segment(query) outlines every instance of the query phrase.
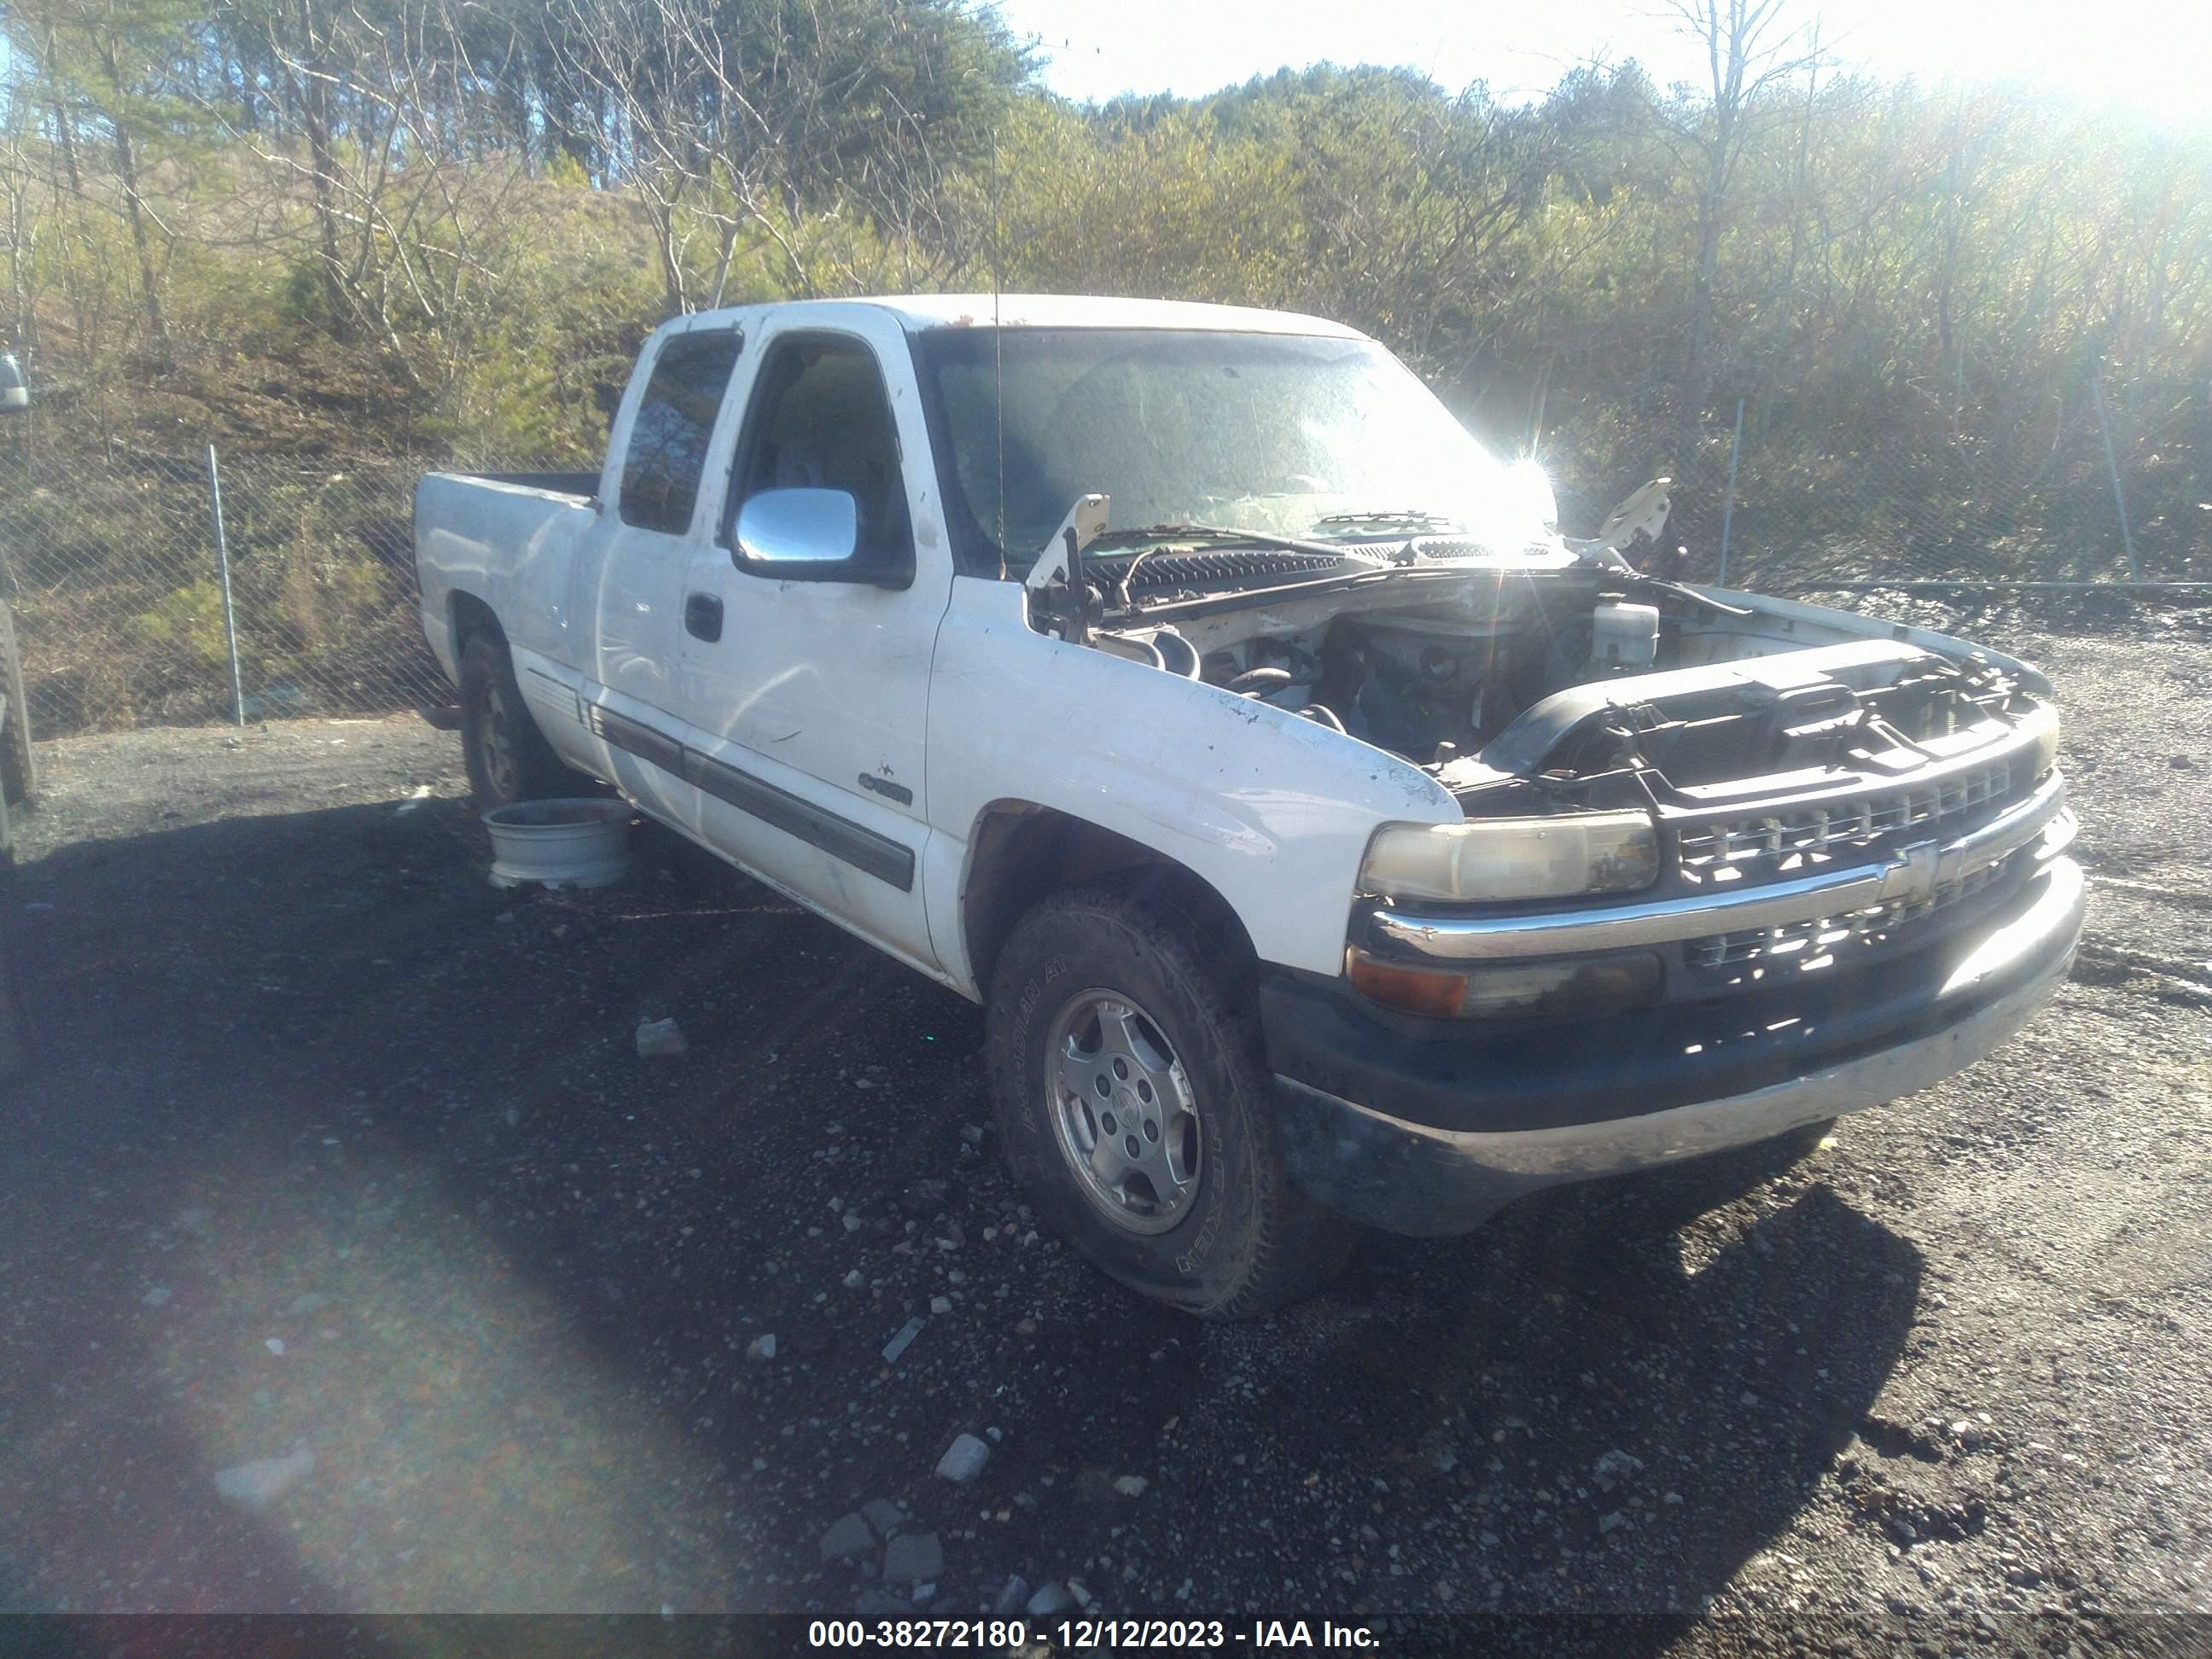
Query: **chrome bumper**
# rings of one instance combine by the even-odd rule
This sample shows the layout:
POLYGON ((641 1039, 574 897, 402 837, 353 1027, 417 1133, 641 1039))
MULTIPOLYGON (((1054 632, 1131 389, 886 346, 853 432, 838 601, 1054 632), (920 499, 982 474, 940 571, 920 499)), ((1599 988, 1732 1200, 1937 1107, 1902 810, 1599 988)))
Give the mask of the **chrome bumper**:
POLYGON ((2031 796, 1988 824, 1946 843, 1929 840, 1903 848, 1888 862, 1856 866, 1746 888, 1644 902, 1533 914, 1443 917, 1418 915, 1377 904, 1354 921, 1353 943, 1388 960, 1469 962, 1572 955, 1638 947, 1838 917, 1881 905, 1924 903, 1946 884, 1957 882, 2040 840, 2042 858, 2054 856, 2069 842, 2075 829, 2062 777, 2053 775, 2031 796))
POLYGON ((1412 1122, 1279 1075, 1275 1080, 1285 1158, 1294 1182, 1319 1200, 1367 1223, 1396 1232, 1434 1237, 1468 1231, 1521 1194, 1557 1184, 1661 1166, 1768 1139, 1811 1123, 1881 1104, 1928 1088, 1983 1058, 2021 1029, 2068 977, 2085 912, 2086 881, 2072 860, 2054 857, 2035 878, 2041 889, 2019 913, 1978 942, 1946 978, 1933 1005, 1972 1010, 1929 1033, 1753 1091, 1651 1112, 1553 1127, 1503 1131, 1451 1131, 1412 1122))

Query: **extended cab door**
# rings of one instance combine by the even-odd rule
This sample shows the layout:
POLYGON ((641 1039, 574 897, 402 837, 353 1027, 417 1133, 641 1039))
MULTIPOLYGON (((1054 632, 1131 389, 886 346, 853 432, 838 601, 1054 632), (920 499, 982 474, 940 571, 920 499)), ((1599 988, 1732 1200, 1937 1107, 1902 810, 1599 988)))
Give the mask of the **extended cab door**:
POLYGON ((688 565, 696 549, 711 538, 711 520, 700 501, 724 403, 744 346, 742 335, 726 325, 667 331, 641 362, 617 416, 602 483, 600 521, 576 559, 569 614, 591 630, 582 668, 585 730, 595 769, 658 814, 696 834, 696 799, 682 766, 678 690, 680 618, 688 565))
POLYGON ((922 904, 921 867, 927 831, 924 745, 933 639, 950 598, 951 565, 905 334, 888 314, 841 307, 830 325, 805 322, 804 307, 771 311, 750 333, 746 354, 750 374, 732 465, 720 482, 714 534, 693 549, 684 592, 679 696, 702 831, 733 859, 927 972, 939 972, 922 904), (864 561, 876 571, 911 572, 910 580, 789 580, 740 568, 734 523, 750 494, 789 486, 846 489, 854 497, 864 561))

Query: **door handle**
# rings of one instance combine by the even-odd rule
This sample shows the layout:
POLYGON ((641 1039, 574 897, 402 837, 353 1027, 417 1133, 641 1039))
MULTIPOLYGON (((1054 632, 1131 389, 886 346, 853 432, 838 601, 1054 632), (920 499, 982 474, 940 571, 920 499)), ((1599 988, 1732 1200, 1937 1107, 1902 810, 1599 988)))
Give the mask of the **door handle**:
POLYGON ((687 595, 684 609, 684 621, 686 630, 696 638, 708 642, 718 641, 721 635, 724 615, 723 600, 717 595, 695 592, 687 595))

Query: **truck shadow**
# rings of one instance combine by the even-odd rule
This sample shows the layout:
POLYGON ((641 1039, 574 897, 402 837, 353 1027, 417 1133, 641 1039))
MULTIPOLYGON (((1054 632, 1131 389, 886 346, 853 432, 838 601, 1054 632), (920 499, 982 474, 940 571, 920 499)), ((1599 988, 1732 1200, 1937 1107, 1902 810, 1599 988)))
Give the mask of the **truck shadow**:
POLYGON ((1691 1168, 1630 1182, 1543 1194, 1503 1215, 1484 1233, 1434 1248, 1384 1240, 1342 1293, 1367 1316, 1317 1358, 1310 1409, 1384 1415, 1400 1443, 1413 1433, 1407 1476, 1441 1509, 1488 1516, 1475 1534, 1499 1540, 1468 1556, 1462 1599, 1494 1592, 1504 1605, 1551 1610, 1692 1611, 1801 1518, 1823 1474, 1853 1438, 1906 1347, 1923 1265, 1916 1249, 1850 1208, 1828 1187, 1802 1176, 1718 1212, 1696 1213, 1717 1191, 1748 1186, 1764 1170, 1753 1158, 1729 1175, 1691 1168))
MULTIPOLYGON (((1207 1328, 1124 1295, 1030 1230, 988 1127, 976 1012, 770 894, 649 844, 636 880, 596 895, 501 894, 484 884, 478 832, 458 802, 426 800, 229 820, 64 848, 22 872, 44 1052, 36 1107, 0 1124, 0 1147, 25 1180, 98 1194, 99 1210, 45 1206, 35 1305, 58 1336, 88 1301, 112 1310, 100 1352, 56 1361, 42 1400, 93 1388, 146 1390, 147 1425, 190 1473, 148 1524, 198 1518, 211 1469, 313 1434, 319 1472, 265 1528, 237 1517, 222 1535, 283 1574, 289 1607, 528 1606, 538 1583, 574 1583, 570 1606, 848 1611, 874 1587, 870 1564, 823 1563, 817 1539, 866 1498, 892 1498, 945 1544, 938 1594, 970 1614, 1016 1572, 1038 1583, 1087 1574, 1111 1612, 1243 1611, 1690 1611, 1789 1529, 1905 1350, 1921 1273, 1918 1255, 1801 1170, 1712 1215, 1696 1212, 1759 1172, 1748 1162, 1539 1196, 1464 1241, 1375 1241, 1340 1289, 1261 1326, 1207 1328), (288 1548, 336 1528, 347 1504, 410 1522, 421 1556, 288 1548), (989 1468, 972 1487, 931 1474, 954 1433, 997 1431, 989 1468), (690 1054, 641 1062, 631 1028, 666 1013, 682 1021, 690 1054), (191 1331, 140 1299, 155 1276, 206 1317, 191 1331), (534 1530, 532 1563, 478 1553, 521 1516, 534 1530), (213 1243, 177 1230, 188 1201, 212 1210, 213 1243), (925 1328, 895 1363, 881 1350, 910 1318, 925 1328), (635 1584, 602 1563, 619 1554, 659 1575, 635 1584), (538 1432, 554 1400, 566 1437, 538 1432)), ((69 1551, 80 1607, 125 1563, 88 1526, 98 1487, 0 1529, 0 1556, 34 1571, 69 1551)), ((72 1491, 68 1460, 128 1458, 133 1445, 96 1428, 54 1460, 38 1449, 59 1406, 25 1413, 17 1475, 26 1490, 72 1491)))
MULTIPOLYGON (((1147 1395, 1182 1402, 1170 1440, 1197 1465, 1166 1475, 1177 1530, 1188 1536, 1266 1537, 1285 1569, 1322 1565, 1334 1611, 1655 1614, 1607 1626, 1607 1652, 1659 1651, 1680 1633, 1678 1625, 1802 1522, 1833 1531, 1815 1515, 1820 1477, 1849 1446, 1906 1348, 1922 1278, 1920 1254, 1802 1170, 1715 1212, 1704 1206, 1770 1174, 1774 1155, 1754 1151, 1717 1165, 1538 1195, 1509 1210, 1477 1235, 1449 1242, 1374 1238, 1337 1289, 1261 1327, 1194 1329, 1141 1322, 1153 1350, 1147 1395)), ((1110 1376, 1137 1339, 1126 1304, 1066 1333, 1054 1356, 1069 1379, 1110 1376)), ((1063 1397, 1065 1453, 1138 1428, 1135 1407, 1084 1410, 1079 1382, 1063 1397)), ((1243 1585, 1197 1571, 1192 1605, 1234 1601, 1243 1585)), ((1529 1638, 1543 1651, 1561 1634, 1555 1626, 1529 1638)), ((1778 1554, 1766 1565, 1785 1582, 1793 1564, 1778 1554)))

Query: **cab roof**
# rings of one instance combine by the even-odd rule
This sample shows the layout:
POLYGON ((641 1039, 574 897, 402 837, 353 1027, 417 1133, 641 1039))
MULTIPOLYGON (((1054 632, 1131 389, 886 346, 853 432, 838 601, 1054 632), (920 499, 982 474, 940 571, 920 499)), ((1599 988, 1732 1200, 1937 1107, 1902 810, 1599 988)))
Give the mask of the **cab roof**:
POLYGON ((782 301, 695 314, 678 321, 684 329, 739 324, 770 312, 802 311, 821 314, 825 321, 838 311, 866 307, 890 313, 910 331, 968 327, 1144 329, 1279 334, 1355 339, 1367 337, 1340 323, 1313 316, 1260 308, 1192 302, 1090 295, 984 294, 886 296, 782 301))

